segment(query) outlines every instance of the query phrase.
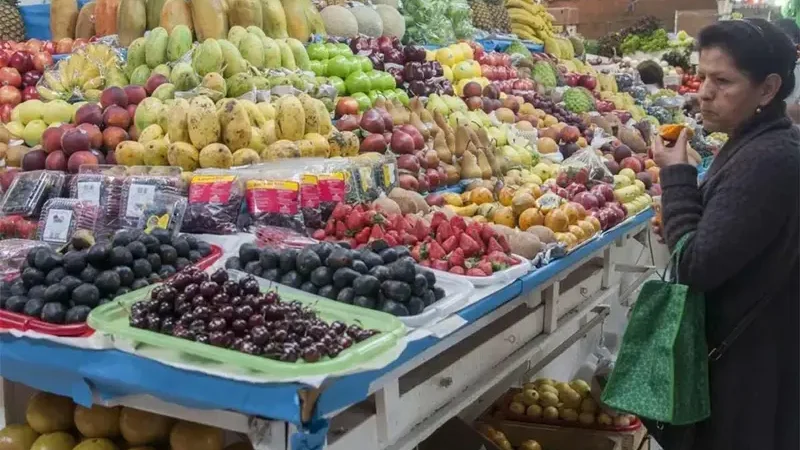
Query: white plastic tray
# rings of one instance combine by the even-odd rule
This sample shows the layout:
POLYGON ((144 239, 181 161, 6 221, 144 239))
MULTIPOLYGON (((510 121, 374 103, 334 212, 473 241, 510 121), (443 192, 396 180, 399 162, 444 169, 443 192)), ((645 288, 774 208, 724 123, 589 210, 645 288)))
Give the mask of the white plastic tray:
POLYGON ((454 274, 447 272, 431 269, 438 277, 444 275, 459 281, 468 281, 475 286, 486 286, 498 284, 504 284, 514 280, 528 273, 532 268, 529 260, 523 256, 512 254, 516 258, 521 261, 521 263, 500 272, 493 273, 491 276, 483 277, 479 277, 454 274))
POLYGON ((467 303, 470 294, 474 287, 470 281, 461 280, 459 276, 439 271, 433 271, 436 276, 436 285, 445 290, 446 296, 425 308, 422 313, 414 316, 398 317, 407 327, 416 328, 429 325, 449 316, 463 308, 467 303))

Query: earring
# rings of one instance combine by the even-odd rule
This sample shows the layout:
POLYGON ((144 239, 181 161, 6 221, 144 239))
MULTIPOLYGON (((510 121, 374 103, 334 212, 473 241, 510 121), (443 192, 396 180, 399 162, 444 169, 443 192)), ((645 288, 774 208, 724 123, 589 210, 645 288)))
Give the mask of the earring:
POLYGON ((755 112, 756 114, 760 114, 762 112, 762 108, 760 106, 758 107, 757 108, 755 112))

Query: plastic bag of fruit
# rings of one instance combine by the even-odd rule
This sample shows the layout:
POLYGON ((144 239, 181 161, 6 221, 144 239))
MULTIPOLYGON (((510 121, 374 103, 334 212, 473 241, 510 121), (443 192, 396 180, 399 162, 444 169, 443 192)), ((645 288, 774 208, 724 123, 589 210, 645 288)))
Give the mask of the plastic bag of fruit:
POLYGON ((196 172, 190 181, 187 206, 182 225, 183 232, 192 233, 224 234, 235 234, 238 230, 238 219, 244 197, 244 181, 237 173, 230 171, 213 170, 209 171, 196 172))
POLYGON ((253 231, 260 246, 265 246, 277 248, 296 248, 300 249, 317 242, 317 240, 311 238, 302 233, 296 232, 286 228, 271 226, 256 226, 253 231))
POLYGON ((560 187, 566 188, 570 194, 570 199, 579 192, 585 190, 598 183, 609 183, 613 182, 612 175, 601 157, 597 155, 591 146, 587 146, 577 151, 571 156, 561 162, 559 172, 556 178, 556 184, 560 187), (570 189, 576 191, 571 193, 570 189))
POLYGON ((47 243, 35 240, 19 239, 5 239, 0 241, 0 279, 5 280, 13 277, 19 273, 29 252, 35 248, 43 247, 47 247, 47 243))
POLYGON ((291 168, 280 170, 266 170, 253 174, 248 174, 245 184, 245 191, 246 209, 251 219, 251 229, 261 226, 281 227, 303 233, 306 229, 301 209, 301 188, 302 174, 291 168))
POLYGON ((124 228, 140 228, 140 220, 144 217, 147 208, 154 203, 157 194, 177 194, 181 192, 183 184, 180 177, 180 168, 170 167, 161 172, 153 172, 147 175, 131 175, 124 180, 121 190, 121 201, 119 211, 119 227, 124 228))
POLYGON ((121 203, 122 187, 125 179, 128 175, 124 166, 108 165, 102 165, 94 166, 84 165, 79 168, 79 173, 70 180, 70 197, 96 205, 99 209, 99 214, 95 237, 98 241, 102 241, 110 237, 119 226, 119 212, 121 203))

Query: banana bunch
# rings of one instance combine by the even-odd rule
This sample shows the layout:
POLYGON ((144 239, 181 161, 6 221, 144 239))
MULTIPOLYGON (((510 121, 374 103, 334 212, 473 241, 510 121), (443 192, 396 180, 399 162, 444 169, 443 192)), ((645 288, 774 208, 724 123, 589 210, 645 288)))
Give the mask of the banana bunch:
POLYGON ((553 17, 547 11, 543 5, 535 3, 534 0, 506 0, 506 6, 510 19, 512 32, 520 37, 520 38, 542 44, 548 39, 553 37, 552 25, 553 17))
POLYGON ((76 94, 90 101, 98 101, 102 89, 112 86, 127 86, 128 80, 120 66, 120 56, 110 47, 103 44, 89 44, 60 62, 53 68, 45 71, 42 82, 36 87, 41 98, 45 100, 52 100, 59 99, 68 100, 76 94))

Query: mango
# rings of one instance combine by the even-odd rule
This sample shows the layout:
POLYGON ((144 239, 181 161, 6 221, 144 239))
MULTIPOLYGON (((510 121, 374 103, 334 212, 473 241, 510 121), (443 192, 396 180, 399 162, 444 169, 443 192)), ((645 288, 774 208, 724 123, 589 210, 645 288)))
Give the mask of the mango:
POLYGON ((288 44, 283 40, 275 40, 280 50, 281 58, 281 67, 291 70, 296 70, 297 68, 296 62, 293 54, 288 44))
POLYGON ((167 47, 167 59, 170 61, 176 61, 182 57, 191 50, 192 42, 192 33, 188 26, 182 24, 180 25, 176 25, 169 36, 167 47))
POLYGON ((302 104, 298 98, 293 96, 285 96, 280 99, 277 106, 276 125, 277 136, 279 140, 289 140, 294 141, 302 139, 305 132, 305 113, 302 104))
POLYGON ((145 145, 145 151, 143 159, 144 164, 148 166, 168 166, 169 162, 167 157, 169 144, 165 138, 160 138, 149 141, 145 145))
POLYGON ((159 86, 150 96, 163 101, 174 99, 175 89, 176 91, 175 85, 168 83, 164 83, 159 86))
POLYGON ((126 166, 139 166, 144 164, 144 147, 142 144, 135 141, 123 141, 118 144, 115 150, 115 157, 118 164, 126 166))
POLYGON ((168 80, 171 74, 171 71, 170 67, 166 64, 161 64, 153 68, 151 72, 151 76, 155 74, 159 74, 164 75, 168 80))
POLYGON ((230 27, 227 40, 236 47, 237 47, 244 36, 248 34, 248 32, 243 26, 235 25, 230 27))
POLYGON ((188 130, 188 126, 187 115, 190 105, 188 101, 184 99, 176 99, 172 106, 170 107, 167 119, 167 128, 166 130, 171 142, 186 142, 190 141, 188 130))
POLYGON ((188 132, 191 143, 197 148, 203 148, 210 144, 218 142, 221 130, 215 107, 211 100, 203 96, 191 98, 189 111, 187 116, 188 126, 188 132))
POLYGON ((218 143, 213 143, 203 148, 199 154, 199 163, 201 168, 230 168, 233 162, 233 156, 231 150, 225 145, 218 143))
POLYGON ((255 85, 252 76, 248 73, 239 73, 226 80, 228 93, 228 97, 236 98, 255 90, 255 85))
POLYGON ((204 76, 200 86, 221 94, 223 98, 227 93, 227 86, 225 80, 219 73, 214 72, 208 74, 204 76))
POLYGON ((150 76, 151 72, 150 68, 146 64, 142 64, 135 69, 132 73, 130 77, 130 84, 135 85, 144 86, 150 76))
POLYGON ((200 82, 200 80, 190 64, 181 62, 183 63, 178 63, 173 66, 169 79, 170 83, 174 84, 177 91, 187 91, 197 87, 200 82))
POLYGON ((264 49, 260 38, 252 34, 245 35, 240 42, 238 47, 242 57, 252 65, 257 68, 264 68, 264 49))
POLYGON ((145 130, 150 125, 157 123, 164 104, 158 98, 148 97, 138 104, 134 118, 134 123, 138 130, 145 130))
POLYGON ((188 143, 182 142, 175 142, 169 145, 167 157, 170 166, 180 167, 185 171, 191 172, 199 168, 199 153, 195 147, 188 143))
POLYGON ((260 158, 259 153, 255 149, 249 148, 243 148, 233 153, 232 158, 233 162, 232 163, 233 166, 245 166, 260 163, 260 158))
POLYGON ((287 38, 286 43, 293 55, 295 63, 298 69, 303 70, 310 70, 310 60, 305 47, 299 40, 292 38, 287 38))
POLYGON ((146 64, 146 41, 144 37, 139 37, 132 42, 128 48, 127 59, 127 64, 134 68, 136 68, 141 65, 146 64))
POLYGON ((201 76, 205 75, 212 72, 219 72, 222 68, 224 61, 221 48, 216 39, 210 38, 195 48, 192 58, 192 65, 196 72, 201 76))
POLYGON ((278 68, 282 67, 281 50, 277 43, 274 39, 267 37, 263 37, 261 40, 264 51, 264 63, 266 68, 278 68))
POLYGON ((169 39, 167 31, 161 27, 156 27, 149 32, 146 38, 145 45, 145 57, 147 65, 151 68, 154 68, 167 62, 167 47, 169 39))
POLYGON ((162 127, 158 124, 153 124, 148 126, 139 133, 138 142, 142 144, 146 144, 154 140, 160 139, 164 137, 164 131, 162 127))
POLYGON ((225 102, 223 107, 219 114, 219 120, 222 131, 222 141, 232 150, 248 147, 252 137, 251 125, 246 108, 243 104, 233 99, 230 99, 225 102))

